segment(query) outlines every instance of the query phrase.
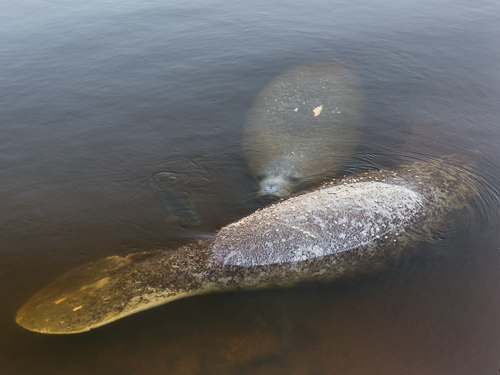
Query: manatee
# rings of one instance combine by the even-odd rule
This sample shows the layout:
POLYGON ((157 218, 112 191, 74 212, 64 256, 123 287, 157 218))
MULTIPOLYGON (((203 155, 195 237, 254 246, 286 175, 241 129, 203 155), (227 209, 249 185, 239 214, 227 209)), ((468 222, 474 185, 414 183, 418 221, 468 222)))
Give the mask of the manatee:
POLYGON ((320 63, 299 65, 287 71, 267 84, 256 97, 247 115, 243 136, 243 149, 251 174, 260 184, 259 196, 285 197, 296 191, 320 183, 340 169, 353 154, 362 131, 364 119, 364 102, 361 86, 356 76, 346 67, 337 63, 320 63))
POLYGON ((25 328, 37 332, 59 334, 83 332, 127 316, 177 299, 204 293, 284 287, 356 277, 382 271, 399 259, 417 251, 419 243, 442 234, 442 228, 457 228, 467 223, 474 213, 474 199, 480 193, 474 178, 463 162, 458 163, 452 159, 435 159, 406 164, 387 170, 377 170, 334 180, 308 192, 279 201, 223 228, 211 238, 197 239, 174 250, 146 252, 125 257, 113 256, 80 267, 60 277, 37 293, 18 311, 16 321, 25 328))

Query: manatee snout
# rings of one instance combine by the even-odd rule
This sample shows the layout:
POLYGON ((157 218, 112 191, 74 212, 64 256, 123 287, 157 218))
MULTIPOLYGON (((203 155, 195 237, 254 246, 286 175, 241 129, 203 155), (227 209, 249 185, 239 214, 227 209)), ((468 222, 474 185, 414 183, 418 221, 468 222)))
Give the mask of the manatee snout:
POLYGON ((257 196, 281 197, 285 197, 291 194, 294 189, 289 185, 288 181, 279 176, 271 177, 265 179, 260 182, 260 189, 257 196))
POLYGON ((300 170, 301 163, 294 158, 288 157, 283 158, 278 158, 270 162, 257 174, 256 179, 259 183, 260 187, 258 194, 260 196, 277 197, 279 198, 288 196, 299 188, 303 181, 301 177, 300 170))

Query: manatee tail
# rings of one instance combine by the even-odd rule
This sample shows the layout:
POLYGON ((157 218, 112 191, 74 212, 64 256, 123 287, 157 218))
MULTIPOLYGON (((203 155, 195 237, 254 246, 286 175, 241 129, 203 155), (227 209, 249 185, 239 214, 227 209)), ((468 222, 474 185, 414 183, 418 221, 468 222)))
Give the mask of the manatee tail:
POLYGON ((113 256, 82 266, 63 275, 37 293, 17 311, 16 322, 26 329, 41 333, 66 334, 83 332, 106 324, 131 314, 184 297, 199 294, 226 290, 225 284, 207 283, 203 277, 197 278, 193 271, 193 267, 210 267, 204 264, 206 251, 212 241, 198 240, 172 251, 155 251, 130 255, 126 257, 113 256))

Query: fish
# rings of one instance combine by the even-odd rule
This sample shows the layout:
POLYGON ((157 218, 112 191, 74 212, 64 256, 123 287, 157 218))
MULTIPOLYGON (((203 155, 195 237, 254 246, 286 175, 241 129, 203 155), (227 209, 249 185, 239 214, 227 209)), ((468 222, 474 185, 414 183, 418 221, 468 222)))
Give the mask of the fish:
POLYGON ((189 227, 195 227, 201 225, 201 220, 199 215, 192 209, 187 206, 185 202, 175 195, 171 190, 167 188, 160 182, 156 182, 156 189, 161 190, 162 195, 165 205, 170 213, 174 216, 175 220, 177 220, 183 225, 189 227))

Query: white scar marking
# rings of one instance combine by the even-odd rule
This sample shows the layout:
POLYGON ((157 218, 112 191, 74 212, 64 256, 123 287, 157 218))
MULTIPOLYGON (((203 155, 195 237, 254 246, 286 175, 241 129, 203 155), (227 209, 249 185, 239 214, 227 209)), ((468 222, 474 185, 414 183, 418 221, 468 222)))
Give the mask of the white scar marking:
POLYGON ((314 117, 318 116, 321 112, 323 107, 322 105, 320 106, 319 106, 313 109, 314 115, 314 117))
POLYGON ((293 226, 292 228, 304 233, 311 237, 316 238, 316 236, 315 236, 310 232, 303 229, 299 227, 293 226))
POLYGON ((228 265, 251 266, 297 262, 343 252, 369 244, 390 234, 400 233, 424 208, 425 197, 409 188, 375 181, 357 182, 344 185, 335 185, 286 200, 277 205, 267 207, 247 217, 243 225, 229 225, 220 230, 211 248, 211 259, 216 262, 228 265))

